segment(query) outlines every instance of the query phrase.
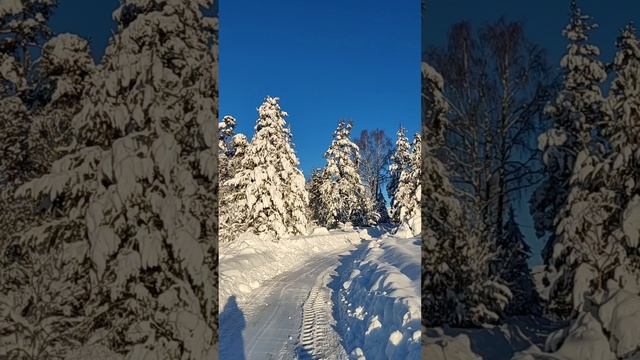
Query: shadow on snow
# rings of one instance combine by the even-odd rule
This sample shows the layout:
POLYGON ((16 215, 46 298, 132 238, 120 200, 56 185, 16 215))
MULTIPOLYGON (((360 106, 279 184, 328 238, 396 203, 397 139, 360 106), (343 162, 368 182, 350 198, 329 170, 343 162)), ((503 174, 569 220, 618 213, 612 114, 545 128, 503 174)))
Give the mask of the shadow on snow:
POLYGON ((242 333, 246 325, 245 317, 242 311, 238 306, 236 296, 231 296, 228 300, 219 318, 220 328, 220 346, 219 351, 220 359, 239 360, 245 360, 244 345, 242 333))

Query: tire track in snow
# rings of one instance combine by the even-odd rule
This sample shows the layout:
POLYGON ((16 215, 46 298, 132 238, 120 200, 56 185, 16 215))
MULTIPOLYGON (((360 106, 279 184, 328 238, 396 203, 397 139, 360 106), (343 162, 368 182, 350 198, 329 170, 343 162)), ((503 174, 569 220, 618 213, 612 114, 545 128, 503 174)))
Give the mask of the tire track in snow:
POLYGON ((298 359, 308 360, 323 359, 347 359, 347 355, 340 343, 340 340, 333 327, 335 322, 331 314, 332 310, 331 291, 327 286, 329 280, 335 269, 335 265, 325 271, 318 279, 311 290, 308 297, 303 306, 302 319, 302 323, 297 353, 298 359))
MULTIPOLYGON (((330 270, 334 268, 338 261, 338 255, 346 251, 342 250, 314 259, 301 268, 293 271, 282 274, 266 282, 246 298, 250 301, 243 301, 241 307, 247 320, 247 326, 243 334, 246 359, 296 359, 296 344, 300 336, 303 311, 303 304, 318 283, 327 283, 324 275, 328 275, 330 270)), ((330 314, 331 310, 330 295, 329 293, 326 306, 325 313, 330 314)))

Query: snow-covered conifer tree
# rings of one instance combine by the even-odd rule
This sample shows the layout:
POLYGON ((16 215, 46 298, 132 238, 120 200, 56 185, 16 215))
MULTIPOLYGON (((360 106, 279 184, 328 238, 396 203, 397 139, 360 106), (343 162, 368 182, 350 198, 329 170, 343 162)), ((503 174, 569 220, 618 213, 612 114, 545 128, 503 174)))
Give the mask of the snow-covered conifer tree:
POLYGON ((640 292, 640 277, 638 257, 638 203, 640 198, 636 181, 638 174, 638 155, 640 134, 639 93, 636 84, 640 76, 640 52, 634 27, 629 26, 624 29, 618 40, 618 50, 613 66, 616 75, 612 83, 605 108, 606 114, 602 116, 602 135, 607 144, 605 152, 599 148, 585 148, 578 153, 571 181, 571 190, 557 230, 558 237, 553 259, 566 258, 559 269, 560 280, 552 284, 552 290, 562 290, 562 284, 570 290, 565 292, 565 308, 578 311, 588 307, 590 303, 599 301, 598 297, 609 289, 611 280, 617 283, 616 288, 620 287, 636 293, 640 292))
MULTIPOLYGON (((276 239, 305 233, 307 224, 306 209, 308 205, 308 195, 305 188, 305 181, 291 142, 291 132, 286 123, 285 118, 288 114, 280 108, 279 98, 267 96, 258 110, 258 117, 255 127, 255 132, 242 161, 242 169, 223 185, 243 188, 246 203, 241 211, 247 215, 244 222, 249 230, 261 236, 276 239)), ((226 206, 225 201, 220 206, 226 206)), ((236 216, 235 212, 229 216, 236 216)))
POLYGON ((391 211, 391 217, 395 219, 400 223, 407 223, 415 235, 419 234, 421 231, 420 213, 421 209, 421 183, 420 185, 422 163, 421 156, 421 136, 418 132, 414 138, 411 145, 409 166, 402 170, 396 192, 393 196, 394 200, 391 211))
POLYGON ((57 0, 8 0, 0 2, 0 32, 2 36, 0 40, 0 69, 2 86, 0 88, 4 88, 4 93, 18 94, 24 102, 28 102, 30 84, 33 80, 31 76, 33 60, 31 51, 39 46, 51 36, 51 31, 48 22, 57 4, 57 0))
POLYGON ((213 71, 215 61, 211 47, 217 28, 216 19, 202 15, 212 1, 144 0, 124 0, 113 14, 119 28, 111 40, 100 68, 92 78, 82 102, 82 108, 72 121, 75 142, 71 152, 53 163, 49 174, 28 183, 20 189, 20 194, 30 193, 35 197, 46 194, 52 201, 48 210, 60 215, 25 233, 22 243, 47 244, 66 247, 65 256, 91 266, 91 272, 79 266, 71 267, 68 275, 90 280, 90 286, 69 298, 82 304, 70 308, 73 316, 82 316, 85 328, 75 328, 76 342, 98 341, 131 358, 162 358, 207 359, 214 356, 215 330, 217 326, 216 261, 215 224, 217 155, 216 104, 217 86, 213 71))
POLYGON ((321 189, 323 182, 325 182, 327 178, 325 173, 322 168, 317 168, 313 170, 307 186, 309 197, 309 218, 317 222, 317 223, 322 221, 320 219, 324 217, 323 213, 323 209, 321 205, 321 189))
MULTIPOLYGON (((553 121, 552 128, 540 135, 538 144, 548 178, 536 189, 531 200, 531 210, 539 236, 549 235, 543 254, 546 264, 551 267, 550 274, 554 274, 553 293, 550 309, 561 316, 567 316, 572 308, 571 302, 574 277, 574 271, 578 266, 575 250, 578 243, 570 240, 573 235, 579 235, 563 228, 567 225, 573 227, 578 226, 575 219, 570 219, 566 212, 578 203, 578 199, 586 200, 575 188, 581 186, 572 179, 573 170, 589 165, 593 159, 583 162, 592 155, 598 156, 595 152, 600 150, 594 145, 599 141, 598 125, 603 116, 602 108, 603 100, 600 85, 606 78, 605 66, 597 59, 600 50, 595 46, 588 43, 588 32, 596 27, 589 16, 583 14, 574 1, 571 5, 571 15, 570 22, 562 33, 569 41, 567 52, 560 62, 564 72, 564 85, 554 101, 547 105, 545 112, 553 121)), ((587 201, 601 201, 593 198, 587 201)))
POLYGON ((72 138, 71 119, 81 108, 81 99, 89 80, 95 69, 94 61, 91 55, 88 41, 74 34, 65 33, 56 36, 43 45, 41 57, 38 61, 38 70, 44 78, 45 83, 40 85, 47 94, 43 108, 35 116, 30 130, 29 143, 30 161, 36 172, 41 175, 47 172, 51 164, 65 154, 71 143, 72 138))
POLYGON ((617 43, 618 51, 614 60, 613 67, 616 75, 612 82, 607 99, 607 107, 610 118, 603 132, 611 148, 611 152, 608 157, 610 167, 604 174, 608 180, 608 186, 616 192, 615 206, 611 219, 611 226, 621 231, 624 235, 621 240, 626 250, 627 258, 616 269, 615 279, 621 287, 640 294, 640 256, 637 250, 640 245, 640 184, 638 180, 640 176, 640 86, 640 45, 634 25, 628 25, 622 31, 617 43))
POLYGON ((338 124, 332 143, 324 155, 327 161, 319 190, 320 196, 319 206, 322 210, 319 216, 319 223, 330 228, 336 227, 340 223, 350 222, 355 225, 366 226, 373 220, 374 204, 371 198, 367 196, 365 188, 362 182, 358 171, 359 155, 358 147, 350 138, 352 124, 341 120, 338 124))
POLYGON ((218 142, 219 156, 218 154, 219 177, 220 183, 223 183, 232 176, 228 163, 234 152, 232 141, 234 134, 235 127, 237 122, 235 118, 229 115, 225 115, 218 125, 219 133, 218 142))
POLYGON ((502 233, 503 238, 499 240, 498 247, 498 266, 500 269, 500 276, 509 288, 512 294, 512 298, 507 307, 505 312, 511 315, 521 315, 534 314, 539 311, 539 297, 532 278, 530 269, 527 262, 530 256, 531 250, 524 237, 516 220, 513 208, 510 208, 509 214, 502 233))
POLYGON ((249 171, 241 172, 247 169, 242 166, 248 165, 244 160, 249 146, 249 142, 244 134, 235 134, 229 143, 233 150, 233 154, 226 161, 227 170, 230 177, 230 180, 224 180, 220 186, 219 231, 219 238, 220 242, 226 242, 231 241, 237 236, 247 230, 249 225, 246 220, 248 216, 246 190, 251 180, 251 175, 249 171))
MULTIPOLYGON (((410 160, 410 144, 408 139, 405 134, 405 129, 401 126, 397 132, 397 139, 395 145, 395 150, 391 158, 391 163, 389 167, 389 179, 387 185, 387 194, 389 194, 391 207, 394 208, 394 196, 397 190, 402 172, 405 169, 409 166, 410 160)), ((392 216, 391 221, 395 223, 399 223, 399 219, 392 216)))

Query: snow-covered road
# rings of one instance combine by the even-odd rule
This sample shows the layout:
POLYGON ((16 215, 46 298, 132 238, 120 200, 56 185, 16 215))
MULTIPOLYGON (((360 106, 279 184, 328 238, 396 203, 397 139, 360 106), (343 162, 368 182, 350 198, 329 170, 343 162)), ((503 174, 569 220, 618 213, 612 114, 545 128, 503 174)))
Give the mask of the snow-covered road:
POLYGON ((335 230, 324 234, 288 239, 276 242, 250 237, 224 246, 221 251, 221 305, 219 334, 221 359, 327 359, 338 360, 350 357, 362 360, 403 359, 418 359, 420 342, 420 239, 415 237, 406 238, 390 235, 386 229, 367 228, 347 231, 335 230))
POLYGON ((266 281, 242 302, 231 296, 220 317, 220 359, 284 359, 313 358, 312 354, 320 354, 332 348, 334 352, 331 357, 335 359, 346 358, 331 325, 331 296, 326 285, 332 271, 338 264, 339 255, 345 251, 338 251, 314 257, 300 268, 281 274, 270 280, 266 281))

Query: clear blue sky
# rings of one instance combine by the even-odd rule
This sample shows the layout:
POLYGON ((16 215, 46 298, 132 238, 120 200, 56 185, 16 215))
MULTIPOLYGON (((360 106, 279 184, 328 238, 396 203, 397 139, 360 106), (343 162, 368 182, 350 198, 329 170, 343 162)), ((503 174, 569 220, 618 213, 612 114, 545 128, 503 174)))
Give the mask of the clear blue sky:
MULTIPOLYGON (((330 143, 332 133, 340 118, 353 119, 355 137, 363 129, 383 128, 395 142, 396 129, 401 123, 411 133, 418 131, 420 119, 420 0, 404 0, 397 2, 378 0, 329 0, 321 2, 293 0, 264 1, 260 0, 222 0, 219 7, 220 25, 220 66, 219 71, 220 115, 231 114, 238 119, 238 130, 251 138, 257 115, 256 110, 266 95, 281 97, 281 107, 290 114, 288 120, 292 129, 294 145, 306 176, 313 168, 325 165, 322 155, 330 143)), ((72 32, 89 39, 94 57, 98 59, 102 56, 110 35, 115 28, 111 15, 120 2, 113 0, 96 1, 61 0, 51 23, 55 33, 72 32)))
MULTIPOLYGON (((567 42, 560 32, 567 25, 570 1, 550 0, 523 1, 503 0, 480 1, 474 0, 428 0, 428 5, 422 27, 422 43, 424 47, 444 45, 451 25, 460 21, 469 20, 475 26, 496 20, 503 14, 507 20, 518 20, 524 23, 526 33, 530 39, 548 50, 549 63, 559 69, 559 60, 565 51, 567 42)), ((611 61, 615 53, 615 42, 621 27, 633 20, 638 25, 640 18, 640 3, 636 0, 578 0, 578 6, 582 8, 583 12, 593 17, 599 28, 592 32, 591 42, 600 47, 602 61, 611 61)), ((533 255, 529 264, 536 265, 541 263, 540 251, 544 243, 536 238, 528 208, 529 194, 524 194, 518 204, 516 216, 523 232, 532 249, 533 255)))
POLYGON ((109 38, 117 26, 112 19, 112 13, 119 5, 119 1, 115 0, 85 1, 87 0, 58 0, 58 6, 51 20, 51 26, 55 34, 69 32, 79 35, 89 40, 91 44, 92 53, 96 61, 100 59, 104 53, 109 38))
POLYGON ((418 131, 420 122, 420 0, 385 1, 381 0, 336 0, 314 1, 288 0, 269 1, 259 0, 223 0, 220 4, 220 117, 229 114, 237 118, 239 130, 251 138, 257 115, 257 109, 266 95, 281 97, 281 108, 289 113, 288 121, 292 129, 293 139, 303 172, 308 176, 313 168, 324 166, 323 153, 330 144, 332 133, 341 117, 354 120, 353 135, 358 135, 362 129, 382 128, 395 142, 395 132, 401 123, 412 133, 418 131))

